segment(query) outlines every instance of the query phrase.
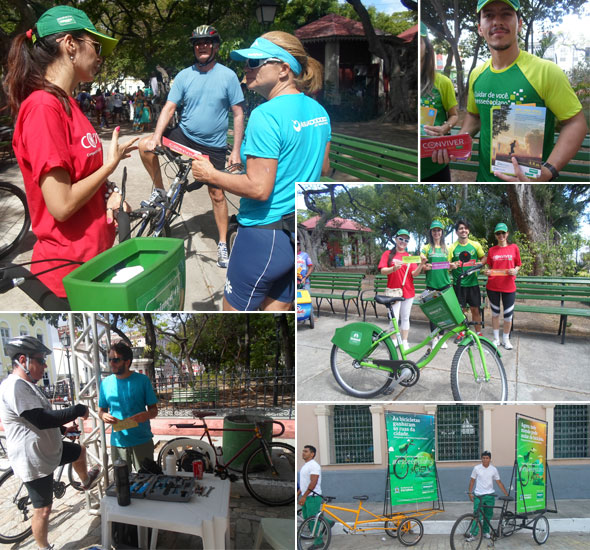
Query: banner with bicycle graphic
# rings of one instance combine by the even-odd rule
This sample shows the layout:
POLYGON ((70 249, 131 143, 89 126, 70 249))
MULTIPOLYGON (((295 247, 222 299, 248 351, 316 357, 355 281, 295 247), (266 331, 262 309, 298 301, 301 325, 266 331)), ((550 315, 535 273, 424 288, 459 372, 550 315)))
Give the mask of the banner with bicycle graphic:
POLYGON ((547 504, 547 422, 517 414, 516 421, 516 512, 520 514, 533 512, 539 510, 546 510, 547 504))
POLYGON ((391 502, 393 506, 402 504, 433 501, 438 500, 438 491, 435 458, 435 415, 412 414, 392 412, 387 412, 385 417, 388 448, 388 462, 391 502))

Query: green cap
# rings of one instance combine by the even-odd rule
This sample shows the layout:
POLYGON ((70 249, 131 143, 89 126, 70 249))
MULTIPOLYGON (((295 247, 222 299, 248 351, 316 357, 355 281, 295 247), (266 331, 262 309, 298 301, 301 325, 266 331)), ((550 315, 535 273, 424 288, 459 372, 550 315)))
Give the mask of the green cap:
POLYGON ((404 229, 399 229, 396 235, 396 237, 401 235, 405 235, 409 237, 410 237, 410 235, 408 231, 404 229))
POLYGON ((508 228, 506 224, 504 223, 498 223, 495 228, 494 231, 494 233, 501 232, 501 231, 506 232, 508 232, 508 228))
MULTIPOLYGON (((520 1, 518 0, 498 0, 503 2, 511 7, 516 11, 520 11, 520 1)), ((477 8, 476 13, 479 13, 483 7, 491 2, 495 1, 497 0, 478 0, 477 8)))
MULTIPOLYGON (((118 40, 99 33, 86 14, 82 11, 70 6, 56 6, 43 13, 37 22, 36 27, 36 34, 39 38, 63 32, 79 30, 84 30, 90 35, 94 37, 102 46, 102 57, 108 56, 114 49, 118 42, 118 40)), ((35 33, 33 35, 33 42, 35 42, 36 38, 35 33)))
POLYGON ((439 220, 435 220, 431 223, 430 227, 430 231, 431 230, 435 228, 440 228, 441 230, 444 229, 442 222, 438 221, 439 220))
POLYGON ((420 36, 427 37, 428 33, 428 30, 426 26, 423 22, 420 22, 420 36))

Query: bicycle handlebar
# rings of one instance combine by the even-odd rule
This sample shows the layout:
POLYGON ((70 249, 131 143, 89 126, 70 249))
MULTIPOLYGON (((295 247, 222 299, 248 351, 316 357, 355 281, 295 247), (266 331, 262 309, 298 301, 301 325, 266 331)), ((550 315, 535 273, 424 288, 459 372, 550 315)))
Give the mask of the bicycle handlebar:
POLYGON ((459 275, 459 280, 461 280, 465 277, 476 271, 478 271, 482 269, 483 268, 483 264, 482 263, 478 263, 464 271, 459 275))

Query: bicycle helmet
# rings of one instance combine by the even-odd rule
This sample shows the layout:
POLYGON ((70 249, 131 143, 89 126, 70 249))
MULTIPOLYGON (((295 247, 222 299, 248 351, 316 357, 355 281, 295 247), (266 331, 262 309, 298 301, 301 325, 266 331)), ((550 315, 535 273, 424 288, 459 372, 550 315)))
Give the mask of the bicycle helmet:
POLYGON ((219 34, 215 27, 208 25, 202 25, 197 27, 192 31, 191 36, 189 40, 194 44, 196 40, 209 38, 214 42, 220 43, 221 39, 219 34))
POLYGON ((5 345, 5 350, 8 356, 12 359, 17 355, 21 354, 29 356, 35 353, 41 353, 44 355, 48 355, 53 352, 43 344, 40 340, 33 336, 26 335, 24 336, 14 337, 7 341, 5 345))

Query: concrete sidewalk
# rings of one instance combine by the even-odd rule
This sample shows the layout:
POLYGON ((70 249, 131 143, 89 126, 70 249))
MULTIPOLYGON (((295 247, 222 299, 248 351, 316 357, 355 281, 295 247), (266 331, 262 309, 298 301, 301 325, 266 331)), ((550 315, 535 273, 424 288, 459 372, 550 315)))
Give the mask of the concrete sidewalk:
MULTIPOLYGON (((218 234, 213 215, 211 202, 206 186, 198 190, 185 194, 180 216, 173 226, 172 236, 185 240, 186 270, 186 291, 184 309, 198 311, 215 311, 221 309, 226 270, 217 266, 217 246, 218 234)), ((133 152, 130 158, 122 161, 110 179, 118 184, 122 181, 123 168, 127 167, 127 201, 134 208, 150 196, 152 184, 137 152, 133 152)), ((17 288, 0 295, 0 310, 13 311, 38 311, 42 309, 22 291, 17 288)), ((16 263, 30 260, 35 238, 30 231, 17 250, 18 254, 13 254, 2 260, 16 263)), ((15 162, 6 166, 0 175, 3 181, 7 181, 24 188, 22 177, 18 164, 15 162)), ((119 139, 123 142, 135 136, 143 137, 148 134, 132 134, 130 124, 123 124, 119 139)), ((236 196, 227 193, 229 215, 236 213, 239 200, 236 196)), ((104 152, 109 150, 111 134, 101 131, 104 152)), ((165 187, 169 185, 168 180, 164 177, 165 187)))
MULTIPOLYGON (((590 401, 590 337, 568 334, 565 345, 560 345, 560 337, 553 333, 525 332, 517 328, 510 339, 515 349, 500 351, 508 380, 508 401, 590 401)), ((315 329, 310 329, 309 324, 299 324, 297 338, 297 401, 359 401, 343 391, 333 377, 330 365, 331 339, 336 329, 346 324, 342 313, 325 313, 315 320, 315 329)), ((409 388, 397 387, 392 395, 374 397, 378 401, 453 401, 450 380, 451 362, 458 346, 449 341, 447 349, 441 349, 438 355, 421 372, 421 377, 417 384, 409 388)), ((420 342, 430 333, 427 321, 411 319, 410 345, 420 342)), ((369 317, 368 321, 386 330, 387 319, 369 317)), ((363 319, 350 314, 347 323, 357 322, 363 319)), ((485 327, 484 335, 493 340, 491 328, 485 327)), ((422 349, 409 358, 417 361, 422 355, 422 349)))

